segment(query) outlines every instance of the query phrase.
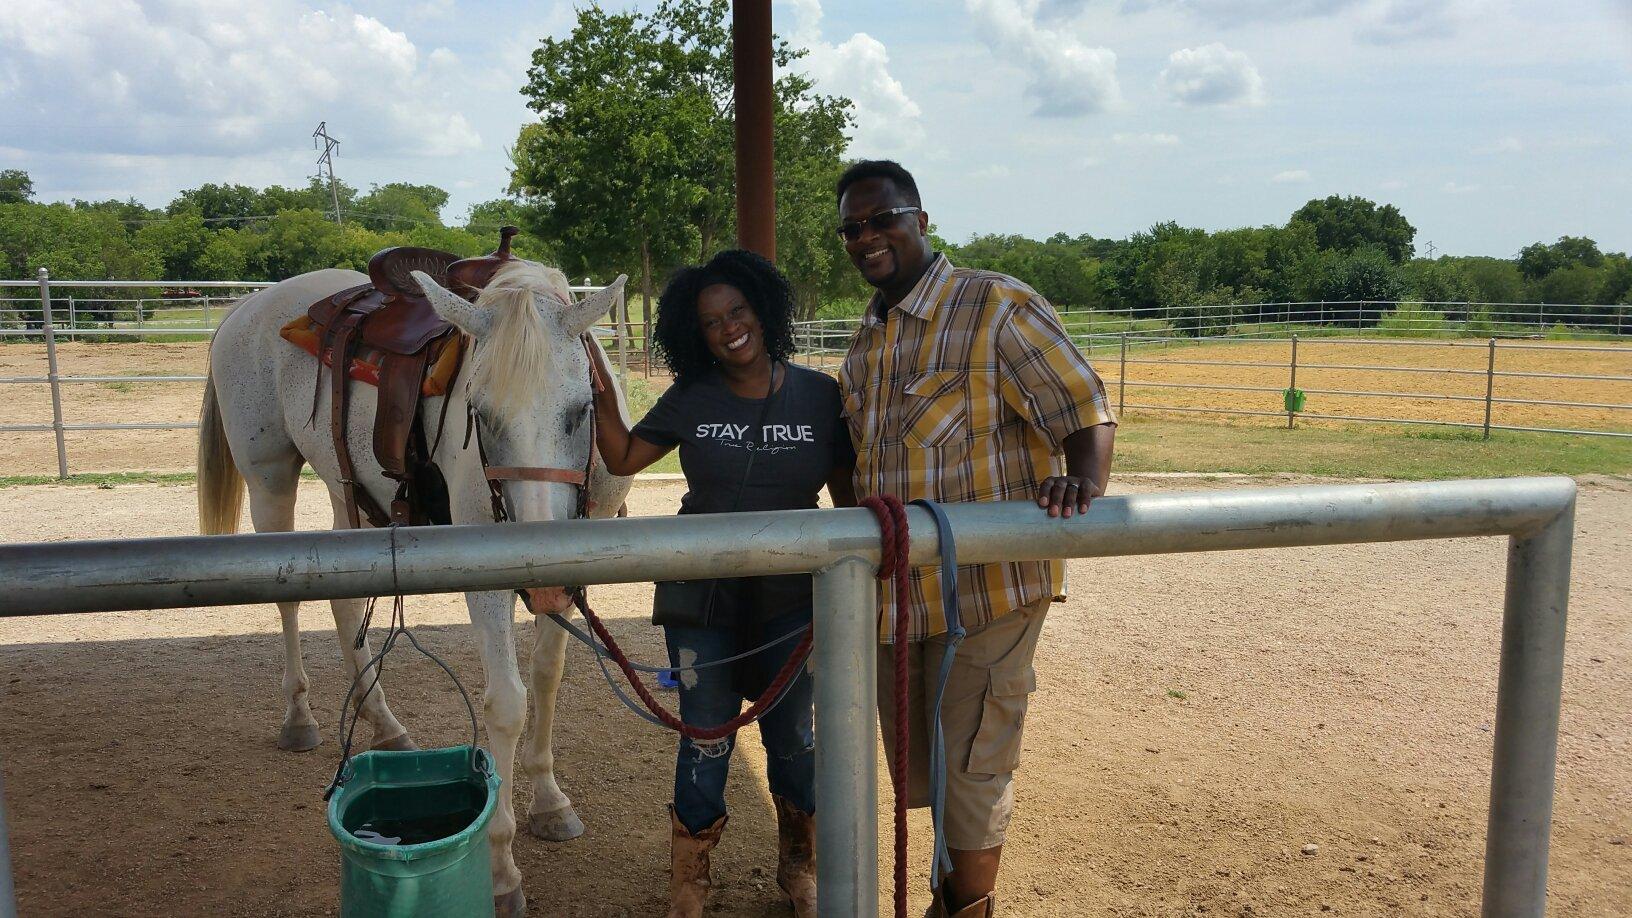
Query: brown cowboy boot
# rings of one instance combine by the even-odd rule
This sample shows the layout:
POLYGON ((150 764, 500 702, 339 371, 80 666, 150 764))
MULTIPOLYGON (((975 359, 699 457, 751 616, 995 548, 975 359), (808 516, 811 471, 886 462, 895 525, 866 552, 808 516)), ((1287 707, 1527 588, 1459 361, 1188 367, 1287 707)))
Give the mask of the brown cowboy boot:
POLYGON ((805 813, 785 798, 773 795, 778 824, 778 884, 790 900, 796 918, 817 918, 816 858, 815 847, 815 815, 805 813))
POLYGON ((729 816, 723 816, 712 825, 694 835, 690 834, 675 814, 672 803, 669 808, 671 819, 671 856, 670 907, 667 918, 700 918, 710 886, 710 852, 719 840, 729 816))
POLYGON ((924 918, 995 918, 995 896, 990 894, 967 905, 955 913, 947 911, 940 889, 934 889, 931 904, 924 918))

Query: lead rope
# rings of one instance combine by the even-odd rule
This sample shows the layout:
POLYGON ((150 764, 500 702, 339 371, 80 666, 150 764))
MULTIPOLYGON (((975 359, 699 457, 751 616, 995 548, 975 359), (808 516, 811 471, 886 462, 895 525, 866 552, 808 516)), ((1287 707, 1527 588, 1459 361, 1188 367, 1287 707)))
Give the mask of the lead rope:
POLYGON ((906 878, 909 735, 908 729, 909 701, 907 645, 910 618, 909 609, 908 557, 909 537, 904 505, 892 494, 865 497, 859 504, 875 512, 881 532, 881 560, 877 575, 880 581, 893 581, 895 601, 893 655, 895 736, 891 775, 894 798, 894 915, 898 918, 907 918, 907 882, 906 878))

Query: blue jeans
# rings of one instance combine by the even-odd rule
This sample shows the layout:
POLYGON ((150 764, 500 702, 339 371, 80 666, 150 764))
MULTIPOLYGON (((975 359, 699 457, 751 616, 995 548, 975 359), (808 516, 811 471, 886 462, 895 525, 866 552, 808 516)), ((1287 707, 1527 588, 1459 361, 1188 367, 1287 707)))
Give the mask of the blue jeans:
MULTIPOLYGON (((814 774, 813 677, 802 667, 780 702, 758 722, 766 754, 770 790, 807 813, 815 813, 814 774)), ((741 712, 745 698, 751 701, 763 692, 800 642, 798 635, 744 660, 726 666, 679 672, 680 715, 687 724, 710 727, 726 722, 741 712)), ((682 736, 677 753, 673 804, 679 821, 693 834, 708 828, 726 814, 725 789, 735 734, 721 740, 696 742, 682 736)), ((684 666, 724 659, 784 635, 812 622, 809 606, 797 612, 738 627, 697 627, 665 626, 666 641, 672 665, 684 666)))

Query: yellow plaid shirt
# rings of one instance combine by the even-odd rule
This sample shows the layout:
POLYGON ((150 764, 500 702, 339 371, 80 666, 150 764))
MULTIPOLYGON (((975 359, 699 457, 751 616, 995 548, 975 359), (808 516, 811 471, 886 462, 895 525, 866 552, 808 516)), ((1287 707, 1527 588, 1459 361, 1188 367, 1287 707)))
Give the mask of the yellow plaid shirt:
MULTIPOLYGON (((880 297, 875 293, 839 371, 845 415, 858 456, 855 478, 857 497, 891 493, 904 501, 925 498, 947 503, 1035 498, 1040 480, 1063 472, 1062 440, 1076 431, 1116 420, 1101 380, 1068 337, 1052 305, 1023 283, 996 272, 956 268, 941 254, 903 301, 879 316, 880 297)), ((1063 594, 1064 564, 1057 560, 958 566, 959 615, 969 630, 1044 598, 1063 594)), ((945 632, 938 567, 922 567, 910 572, 912 641, 945 632)), ((894 609, 893 584, 883 584, 881 609, 894 609)), ((881 615, 881 640, 893 640, 892 615, 881 615)))

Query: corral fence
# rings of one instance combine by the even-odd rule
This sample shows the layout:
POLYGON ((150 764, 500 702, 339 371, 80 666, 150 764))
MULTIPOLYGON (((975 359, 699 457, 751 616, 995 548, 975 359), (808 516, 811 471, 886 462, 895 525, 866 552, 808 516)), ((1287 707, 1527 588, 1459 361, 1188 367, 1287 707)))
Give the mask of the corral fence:
MULTIPOLYGON (((79 384, 143 384, 205 381, 204 375, 62 375, 56 350, 58 341, 95 340, 207 339, 236 304, 247 294, 273 285, 269 282, 212 281, 170 283, 126 280, 52 281, 46 269, 40 269, 37 281, 0 280, 0 340, 42 340, 46 349, 47 375, 0 377, 0 385, 48 385, 51 394, 52 422, 0 425, 0 433, 49 432, 55 435, 59 478, 68 478, 69 458, 65 433, 75 431, 170 430, 196 429, 196 422, 103 422, 81 423, 64 421, 64 387, 79 384), (71 291, 91 291, 95 296, 76 299, 71 291), (18 295, 20 289, 30 289, 32 296, 18 295)), ((621 378, 628 379, 630 349, 626 322, 607 322, 598 332, 609 341, 621 378)), ((572 293, 581 294, 605 289, 598 286, 571 286, 572 293)), ((621 295, 612 310, 621 315, 626 307, 621 295)))
MULTIPOLYGON (((1184 334, 1156 310, 1060 314, 1073 342, 1093 361, 1115 393, 1118 408, 1226 416, 1284 418, 1289 428, 1299 419, 1437 426, 1479 430, 1487 439, 1493 430, 1630 438, 1632 431, 1501 423, 1497 411, 1501 405, 1632 413, 1632 403, 1507 397, 1496 395, 1497 380, 1571 380, 1597 390, 1603 384, 1632 383, 1632 346, 1571 340, 1540 342, 1563 319, 1605 318, 1607 313, 1580 310, 1613 310, 1615 321, 1632 306, 1561 306, 1545 304, 1425 304, 1429 307, 1455 306, 1476 315, 1502 315, 1502 324, 1449 325, 1418 310, 1423 304, 1368 301, 1364 303, 1276 304, 1219 307, 1220 314, 1263 315, 1267 321, 1248 324, 1221 322, 1193 326, 1184 334), (1416 400, 1481 405, 1482 422, 1308 411, 1305 398, 1310 397, 1416 400), (1299 340, 1326 348, 1359 348, 1371 351, 1434 348, 1482 352, 1481 368, 1386 364, 1300 359, 1299 340), (1424 390, 1423 385, 1395 391, 1298 386, 1299 372, 1360 371, 1432 383, 1452 378, 1483 380, 1483 396, 1424 390), (1545 372, 1505 368, 1502 355, 1524 353, 1611 355, 1626 360, 1627 374, 1545 372), (1222 378, 1242 369, 1283 371, 1285 386, 1181 382, 1140 377, 1143 367, 1214 367, 1222 378), (1195 390, 1282 398, 1284 411, 1188 406, 1162 400, 1160 392, 1195 390), (1172 352, 1187 347, 1233 345, 1285 348, 1282 360, 1187 359, 1172 352), (1478 341, 1458 340, 1461 329, 1503 330, 1478 341), (1506 321, 1527 316, 1544 316, 1534 328, 1506 321)), ((802 358, 820 366, 836 366, 857 326, 856 319, 827 319, 796 324, 794 341, 802 358)), ((1584 331, 1569 325, 1569 337, 1617 339, 1618 331, 1584 331)))
MULTIPOLYGON (((238 603, 814 572, 816 696, 819 914, 847 918, 879 914, 876 758, 879 740, 875 704, 879 609, 875 576, 881 560, 879 523, 867 509, 841 509, 578 521, 0 545, 0 616, 176 608, 238 603)), ((1485 918, 1544 915, 1576 493, 1572 479, 1552 477, 1422 483, 1290 487, 1100 498, 1080 517, 1049 519, 1027 501, 946 506, 961 562, 1100 557, 1506 535, 1508 547, 1483 890, 1485 918)), ((928 509, 908 508, 912 565, 935 564, 941 539, 928 509)), ((0 871, 4 866, 4 807, 0 801, 0 871)))

